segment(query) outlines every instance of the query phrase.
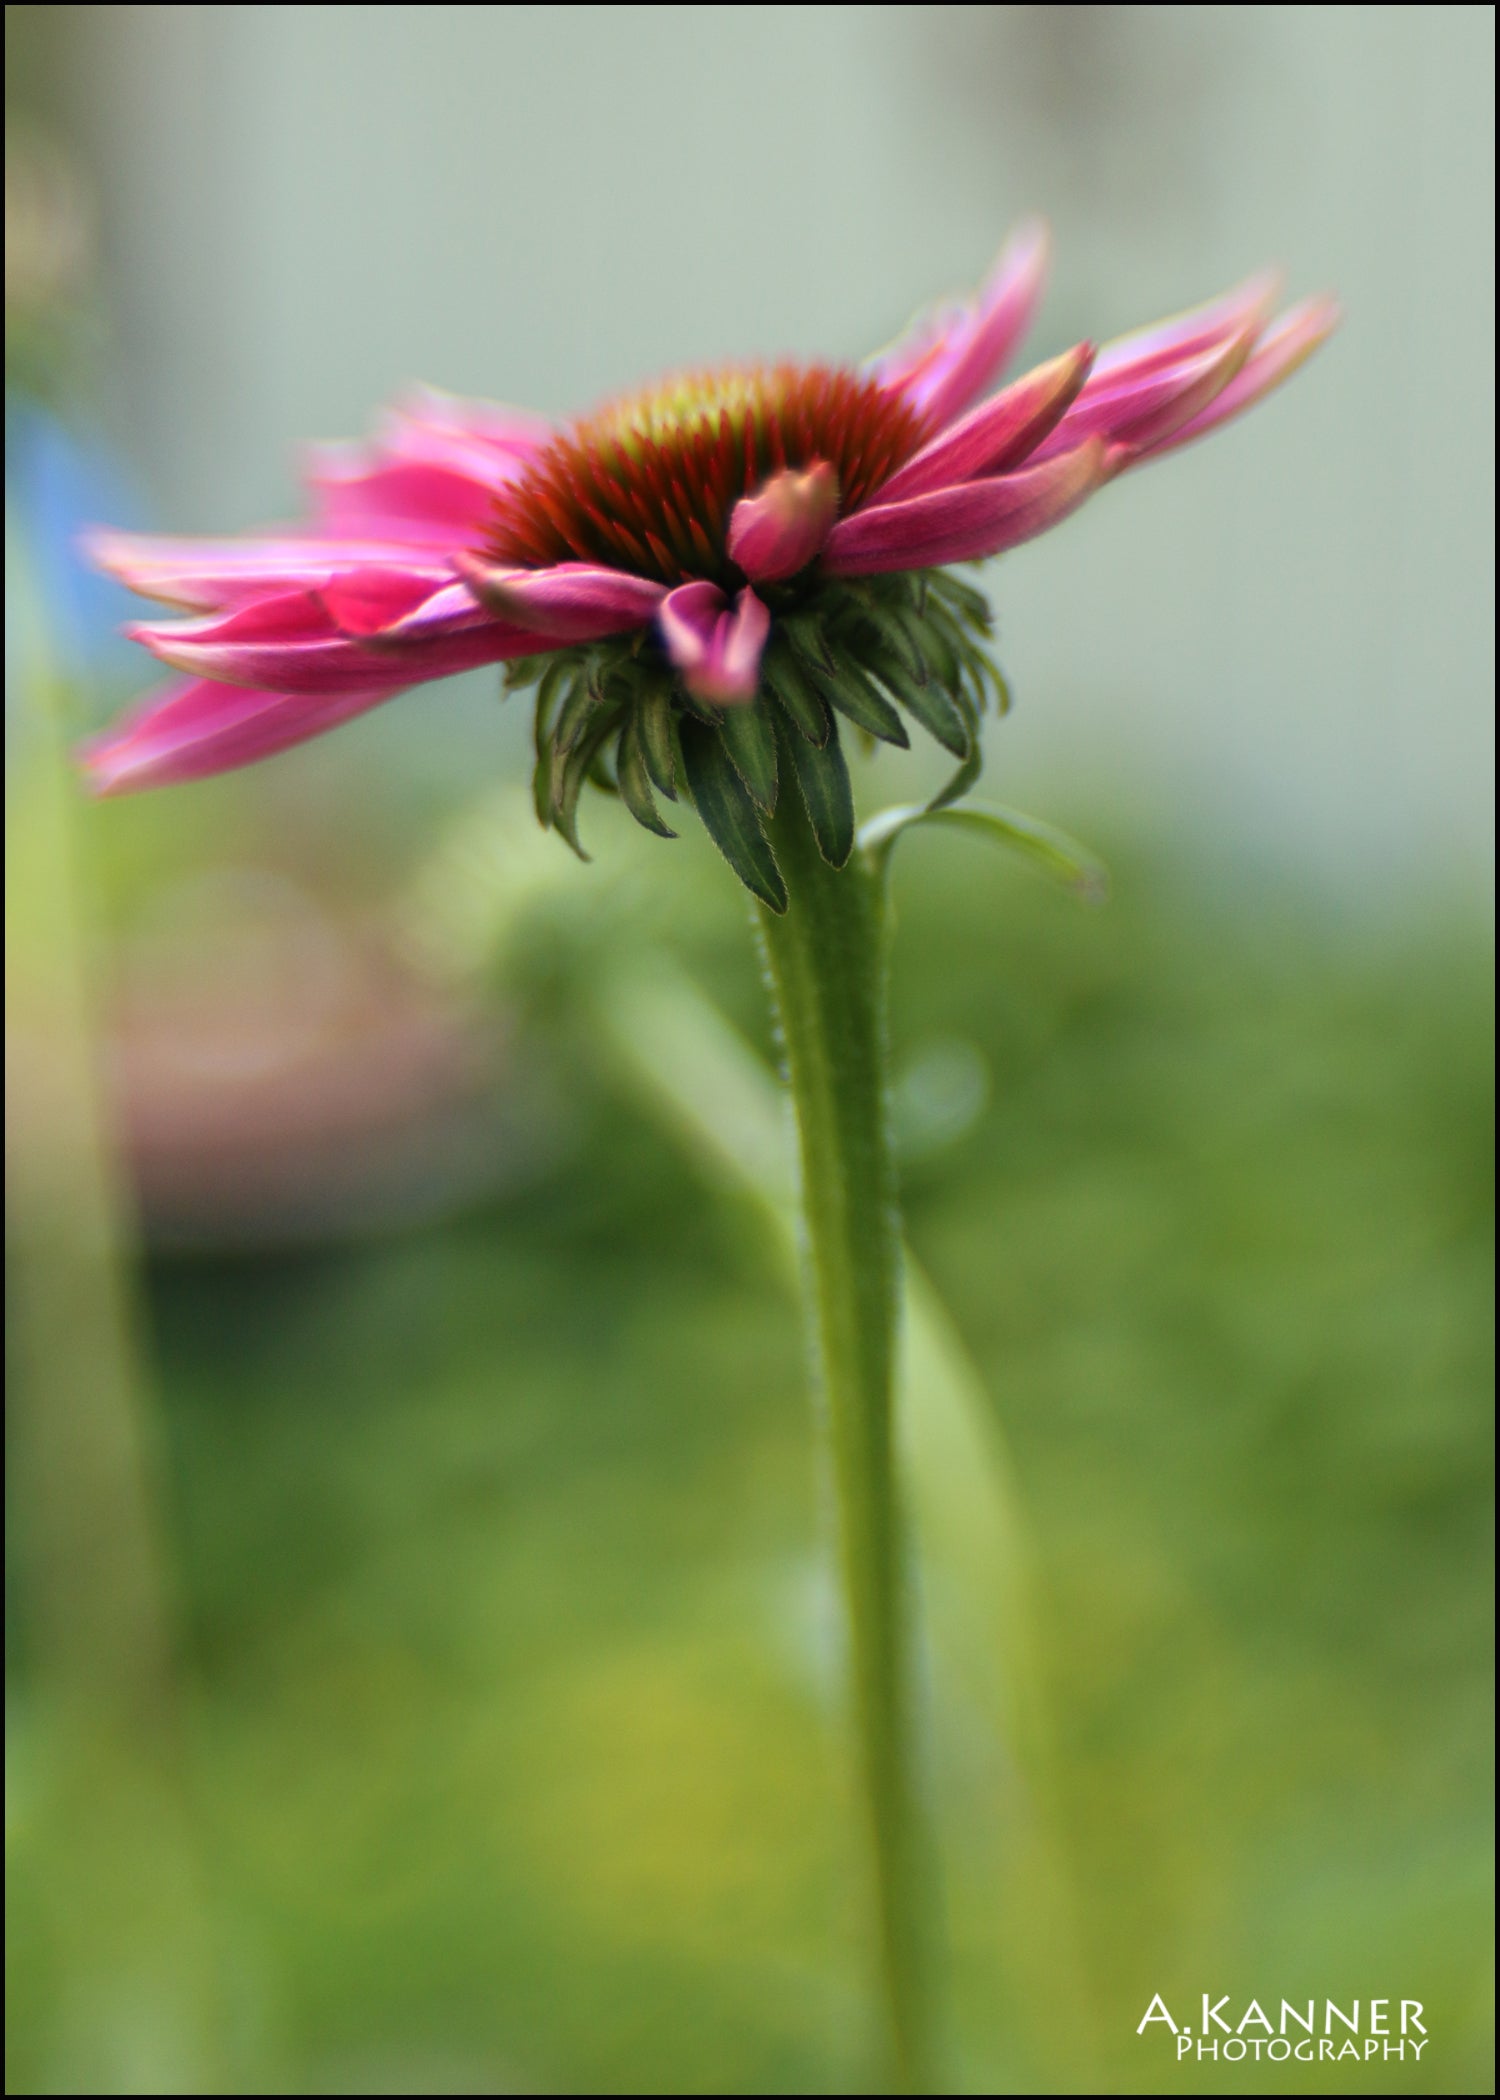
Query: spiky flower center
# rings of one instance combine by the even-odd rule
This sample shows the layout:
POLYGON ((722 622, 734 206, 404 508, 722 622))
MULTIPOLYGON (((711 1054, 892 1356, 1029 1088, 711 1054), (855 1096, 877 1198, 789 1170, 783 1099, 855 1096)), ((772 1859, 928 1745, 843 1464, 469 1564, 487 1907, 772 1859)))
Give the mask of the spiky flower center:
POLYGON ((497 498, 487 549, 499 563, 533 568, 575 559, 622 568, 672 584, 700 576, 724 583, 738 580, 724 546, 733 505, 778 470, 828 461, 838 474, 841 514, 857 508, 917 449, 927 433, 919 413, 873 381, 843 367, 782 365, 682 374, 638 395, 611 404, 558 435, 497 498))

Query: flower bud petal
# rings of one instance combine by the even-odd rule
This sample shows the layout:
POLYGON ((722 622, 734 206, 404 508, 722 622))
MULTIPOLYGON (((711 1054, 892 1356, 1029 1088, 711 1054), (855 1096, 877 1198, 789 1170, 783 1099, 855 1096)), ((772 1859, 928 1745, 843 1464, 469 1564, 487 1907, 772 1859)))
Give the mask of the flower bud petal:
POLYGON ((453 556, 453 566, 477 600, 496 618, 547 636, 556 644, 580 643, 631 630, 648 623, 665 593, 665 585, 621 570, 584 563, 562 563, 536 570, 494 565, 463 551, 453 556))
POLYGON ((821 550, 836 519, 839 499, 838 475, 831 464, 819 459, 803 470, 784 469, 772 475, 754 495, 739 499, 731 515, 727 544, 730 557, 753 582, 780 582, 804 568, 821 550))
POLYGON ((741 590, 731 611, 719 586, 705 580, 681 585, 663 598, 658 614, 659 631, 670 660, 690 693, 700 700, 720 707, 753 701, 758 690, 760 660, 770 629, 770 613, 752 589, 741 590))

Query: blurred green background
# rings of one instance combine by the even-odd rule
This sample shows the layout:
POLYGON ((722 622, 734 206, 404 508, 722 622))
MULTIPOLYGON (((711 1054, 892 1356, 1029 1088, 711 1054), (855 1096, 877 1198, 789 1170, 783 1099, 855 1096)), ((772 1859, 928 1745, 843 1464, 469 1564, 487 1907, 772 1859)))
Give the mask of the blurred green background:
MULTIPOLYGON (((912 1410, 928 1388, 971 1416, 980 1465, 929 1450, 922 1463, 931 1781, 942 1827, 958 2089, 977 2091, 1490 2091, 1490 1395, 1492 1378, 1493 14, 1474 8, 11 8, 7 13, 9 2091, 850 2091, 867 2045, 829 1578, 804 1350, 771 1215, 781 1160, 758 1066, 772 1055, 742 900, 697 836, 665 848, 594 810, 595 866, 535 834, 520 787, 528 728, 490 676, 429 689, 263 768, 191 789, 97 807, 75 795, 62 754, 146 681, 67 553, 90 515, 175 530, 231 530, 290 509, 298 441, 357 431, 412 376, 566 413, 637 378, 696 359, 777 350, 857 356, 921 301, 972 280, 1025 210, 1057 232, 1054 290, 1035 347, 1110 335, 1268 262, 1287 264, 1293 292, 1332 286, 1350 320, 1312 368, 1249 424, 1138 479, 988 577, 1018 707, 989 731, 986 789, 1088 837, 1110 860, 1114 898, 1087 911, 962 838, 902 846, 894 966, 896 1104, 911 1247, 952 1320, 913 1365, 912 1410), (1422 2000, 1429 2045, 1418 2064, 1178 2066, 1160 2030, 1135 2031, 1154 1993, 1194 2020, 1199 1997, 1422 2000)), ((922 757, 870 764, 862 810, 929 783, 922 757)))

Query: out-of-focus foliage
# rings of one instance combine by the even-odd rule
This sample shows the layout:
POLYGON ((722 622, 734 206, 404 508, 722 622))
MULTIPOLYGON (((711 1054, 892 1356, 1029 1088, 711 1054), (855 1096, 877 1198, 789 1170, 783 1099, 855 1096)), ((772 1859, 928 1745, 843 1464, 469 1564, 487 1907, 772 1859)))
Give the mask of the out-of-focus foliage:
MULTIPOLYGON (((1433 2038, 1421 2064, 1362 2070, 1372 2091, 1486 2090, 1487 1400, 1489 1373, 1489 990, 1482 930, 1433 918, 1376 942, 1260 882, 1156 862, 1126 833, 1111 844, 1116 903, 1090 914, 965 839, 920 834, 897 851, 896 1051, 911 1238, 981 1365, 1014 1458, 1034 1561, 1035 1635, 1050 1724, 1042 1752, 996 1751, 934 1692, 963 2083, 969 2088, 1160 2090, 1167 2044, 1134 2035, 1151 1996, 1420 1997, 1433 2038)), ((797 1315, 764 1241, 641 1110, 591 1021, 576 960, 632 967, 632 871, 613 834, 598 870, 566 869, 559 900, 537 902, 490 975, 523 1067, 549 1075, 561 1137, 527 1182, 447 1223, 368 1244, 155 1262, 150 1288, 166 1442, 166 1521, 180 1566, 193 1710, 187 1761, 238 2078, 282 2090, 848 2090, 860 2027, 843 1886, 845 1806, 829 1736, 834 1650, 797 1315)), ((56 2090, 81 1981, 55 1897, 86 1839, 60 1822, 50 1718, 33 1693, 24 1596, 12 1759, 11 2089, 56 2090)), ((675 855, 679 960, 767 1051, 760 987, 733 889, 707 849, 641 841, 642 856, 675 855)), ((134 813, 116 829, 126 924, 148 888, 134 813)), ((1311 2066, 1283 2089, 1347 2090, 1347 2074, 1311 2066)), ((1245 2074, 1202 2067, 1194 2089, 1237 2088, 1245 2074)))

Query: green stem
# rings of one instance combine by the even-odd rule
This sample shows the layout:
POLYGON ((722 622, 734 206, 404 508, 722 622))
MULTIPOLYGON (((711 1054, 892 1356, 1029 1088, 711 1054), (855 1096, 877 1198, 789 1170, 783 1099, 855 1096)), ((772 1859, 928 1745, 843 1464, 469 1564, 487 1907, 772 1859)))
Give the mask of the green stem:
POLYGON ((888 2063, 881 2091, 931 2091, 925 1845, 914 1766, 912 1617, 893 1441, 893 1387, 899 1290, 899 1224, 886 1103, 886 952, 882 881, 858 852, 842 871, 823 860, 784 755, 779 803, 768 830, 790 899, 784 916, 758 907, 798 1130, 806 1271, 836 1489, 862 1790, 870 1844, 888 2063))

